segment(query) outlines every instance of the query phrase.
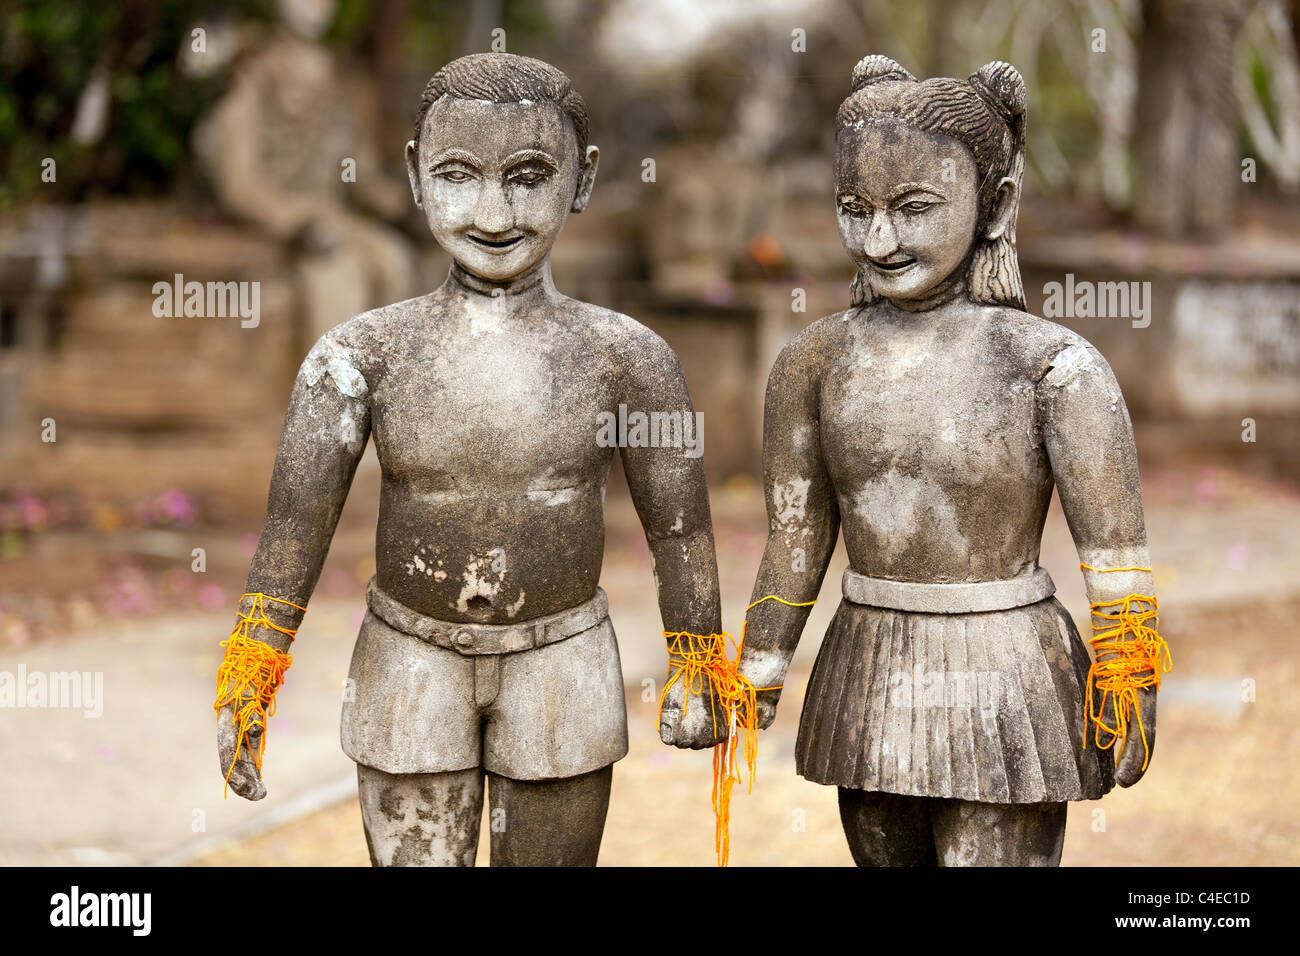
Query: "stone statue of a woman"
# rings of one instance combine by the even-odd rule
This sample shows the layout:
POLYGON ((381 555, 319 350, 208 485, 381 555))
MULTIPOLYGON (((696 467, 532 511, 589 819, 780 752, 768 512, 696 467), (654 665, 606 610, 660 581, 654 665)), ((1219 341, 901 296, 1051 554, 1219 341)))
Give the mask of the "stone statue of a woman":
MULTIPOLYGON (((1131 595, 1153 596, 1132 425, 1117 382, 1102 355, 1075 333, 1026 312, 1013 238, 1023 170, 1025 90, 1020 74, 1005 62, 990 63, 964 81, 942 77, 921 82, 887 57, 868 56, 855 67, 851 93, 838 110, 835 185, 840 239, 858 268, 851 309, 816 321, 784 348, 769 377, 764 428, 764 469, 770 533, 753 593, 800 602, 815 599, 841 526, 851 566, 843 580, 843 599, 823 642, 806 694, 796 750, 797 771, 810 780, 838 787, 842 823, 859 865, 1056 865, 1061 855, 1067 801, 1091 799, 1141 778, 1155 737, 1155 688, 1142 688, 1121 756, 1084 737, 1090 655, 1036 560, 1054 482, 1083 564, 1089 599, 1102 609, 1131 595)), ((809 609, 768 601, 753 608, 739 669, 757 688, 781 686, 809 609)), ((1113 704, 1093 705, 1103 718, 1087 730, 1104 747, 1116 741, 1113 704)), ((758 693, 759 726, 770 726, 781 690, 758 693)))

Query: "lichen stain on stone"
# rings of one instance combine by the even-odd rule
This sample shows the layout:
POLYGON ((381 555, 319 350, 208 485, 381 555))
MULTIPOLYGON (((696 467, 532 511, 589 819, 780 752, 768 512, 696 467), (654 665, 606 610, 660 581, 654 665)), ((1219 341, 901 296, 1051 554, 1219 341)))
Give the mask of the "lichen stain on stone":
POLYGON ((355 399, 363 398, 368 392, 368 387, 363 375, 350 363, 346 350, 327 334, 321 338, 309 353, 303 364, 303 376, 307 385, 314 388, 327 374, 337 391, 346 396, 355 399))
POLYGON ((852 497, 854 510, 876 534, 881 552, 888 561, 897 558, 907 549, 923 517, 928 513, 937 535, 942 539, 968 547, 968 540, 960 529, 957 510, 941 486, 936 483, 890 471, 880 479, 864 482, 852 497))
POLYGON ((1044 380, 1046 384, 1057 388, 1066 387, 1072 390, 1078 387, 1081 373, 1094 367, 1090 352, 1085 346, 1077 344, 1063 349, 1052 361, 1050 369, 1044 380))
POLYGON ((527 496, 530 501, 539 502, 552 507, 572 502, 576 496, 577 490, 576 485, 564 488, 554 489, 530 488, 527 492, 527 496))
POLYGON ((481 596, 491 602, 499 594, 505 573, 494 570, 494 564, 501 552, 497 549, 484 556, 472 559, 461 574, 463 585, 454 607, 461 613, 467 613, 470 600, 481 596))
POLYGON ((514 618, 523 606, 525 601, 526 591, 521 588, 519 595, 516 601, 506 607, 506 613, 509 618, 514 618))
POLYGON ((429 859, 434 835, 425 832, 418 824, 409 828, 402 833, 398 846, 394 852, 391 866, 414 866, 421 865, 429 859))
POLYGON ((785 530, 795 530, 803 521, 806 515, 807 498, 811 482, 806 478, 795 478, 785 482, 774 482, 772 491, 773 499, 774 517, 779 527, 785 530))
POLYGON ((392 789, 385 787, 380 789, 379 800, 379 810, 388 821, 396 822, 402 820, 405 815, 400 798, 392 789))

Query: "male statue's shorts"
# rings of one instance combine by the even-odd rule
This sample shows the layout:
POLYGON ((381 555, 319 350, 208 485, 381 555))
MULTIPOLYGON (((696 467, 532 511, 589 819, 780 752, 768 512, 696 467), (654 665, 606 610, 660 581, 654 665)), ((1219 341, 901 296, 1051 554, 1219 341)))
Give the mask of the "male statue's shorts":
POLYGON ((481 766, 492 773, 518 780, 556 779, 580 775, 606 766, 627 755, 628 743, 623 681, 617 646, 603 589, 586 603, 560 613, 507 625, 454 624, 430 618, 402 605, 379 589, 373 579, 367 591, 368 610, 355 645, 342 712, 341 741, 344 752, 358 764, 395 774, 452 772, 481 766))

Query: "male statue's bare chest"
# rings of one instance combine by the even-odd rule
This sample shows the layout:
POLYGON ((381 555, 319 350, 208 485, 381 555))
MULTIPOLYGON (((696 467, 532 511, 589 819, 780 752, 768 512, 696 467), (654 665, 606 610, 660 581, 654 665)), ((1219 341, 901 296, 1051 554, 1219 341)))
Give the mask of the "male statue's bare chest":
POLYGON ((385 470, 398 477, 440 476, 461 482, 475 475, 500 477, 503 470, 535 475, 548 470, 581 472, 598 466, 607 456, 596 442, 598 412, 611 404, 610 388, 564 336, 512 334, 488 331, 476 335, 442 336, 391 357, 372 392, 371 420, 376 447, 385 470))

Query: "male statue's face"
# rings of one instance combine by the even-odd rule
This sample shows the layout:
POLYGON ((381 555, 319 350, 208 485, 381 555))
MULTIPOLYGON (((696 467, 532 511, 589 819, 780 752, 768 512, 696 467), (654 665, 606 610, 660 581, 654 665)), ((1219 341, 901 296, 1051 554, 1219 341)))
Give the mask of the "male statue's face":
POLYGON ((431 230, 437 242, 467 271, 489 281, 503 282, 528 272, 547 256, 573 205, 580 173, 576 135, 571 122, 555 103, 491 103, 444 96, 430 107, 423 123, 416 168, 410 171, 431 230))
POLYGON ((968 147, 951 137, 926 133, 891 117, 880 117, 861 127, 845 128, 838 137, 835 169, 838 225, 842 244, 855 264, 864 269, 872 289, 884 298, 902 300, 924 299, 962 264, 975 238, 978 215, 977 168, 968 147))

